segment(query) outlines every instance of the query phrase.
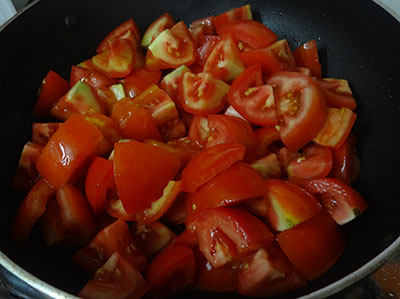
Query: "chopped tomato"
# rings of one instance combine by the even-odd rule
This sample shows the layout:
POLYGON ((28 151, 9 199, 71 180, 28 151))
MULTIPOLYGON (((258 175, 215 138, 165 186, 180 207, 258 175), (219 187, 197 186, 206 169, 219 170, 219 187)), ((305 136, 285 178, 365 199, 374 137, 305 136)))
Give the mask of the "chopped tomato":
POLYGON ((184 110, 195 115, 203 115, 213 113, 217 113, 221 111, 225 105, 227 94, 230 86, 221 80, 214 78, 210 73, 204 73, 194 74, 190 72, 187 72, 182 75, 182 79, 180 85, 180 103, 184 110))
POLYGON ((83 166, 88 159, 94 156, 99 145, 103 137, 102 133, 82 116, 74 113, 68 120, 63 123, 50 139, 44 148, 37 162, 37 168, 41 176, 49 182, 53 187, 57 189, 70 180, 71 176, 81 167, 83 166))
POLYGON ((107 87, 111 85, 116 84, 118 81, 114 79, 110 78, 103 74, 94 70, 92 70, 77 66, 72 66, 71 71, 70 80, 70 84, 71 88, 79 81, 80 81, 89 85, 95 88, 103 87, 107 87))
POLYGON ((278 231, 283 231, 291 228, 317 215, 321 211, 322 207, 316 199, 309 193, 297 185, 284 181, 273 179, 265 179, 266 189, 264 196, 267 204, 267 216, 272 227, 278 231))
POLYGON ((89 273, 94 273, 103 266, 106 261, 111 257, 114 252, 118 252, 121 256, 140 271, 142 271, 146 268, 147 264, 146 256, 144 254, 134 242, 130 234, 129 228, 125 221, 121 220, 118 220, 105 228, 97 234, 91 242, 74 254, 73 261, 84 270, 89 273))
POLYGON ((212 16, 204 18, 195 21, 190 24, 189 29, 191 33, 196 44, 198 45, 200 44, 203 37, 208 36, 215 35, 216 33, 214 23, 214 18, 215 17, 212 16))
POLYGON ((303 185, 312 193, 316 193, 321 194, 323 204, 325 208, 336 222, 341 225, 342 225, 352 220, 364 212, 368 207, 365 201, 358 192, 348 185, 339 180, 330 178, 319 178, 308 181, 303 185))
POLYGON ((114 149, 114 174, 118 192, 124 207, 128 213, 138 213, 149 207, 152 203, 162 195, 164 189, 168 182, 174 178, 178 171, 180 166, 180 160, 173 154, 164 149, 147 144, 134 141, 120 143, 116 143, 114 149), (162 169, 158 165, 163 165, 162 169))
POLYGON ((177 294, 191 287, 195 284, 196 264, 193 252, 189 247, 183 244, 173 243, 158 254, 149 266, 147 271, 146 278, 150 286, 147 296, 150 298, 154 298, 169 297, 177 294))
POLYGON ((287 166, 293 161, 301 157, 301 154, 296 151, 292 151, 285 147, 282 147, 278 152, 278 158, 280 162, 282 169, 286 169, 287 166))
POLYGON ((135 97, 144 91, 149 87, 154 84, 158 84, 160 80, 161 76, 161 70, 155 70, 139 69, 137 70, 133 70, 129 75, 125 77, 125 87, 129 97, 133 98, 135 97))
POLYGON ((94 213, 98 215, 105 211, 107 193, 107 189, 112 188, 115 184, 113 172, 113 162, 100 157, 95 157, 89 167, 88 171, 86 175, 85 184, 85 193, 94 213))
POLYGON ((68 237, 68 232, 66 228, 63 224, 60 218, 59 206, 55 198, 52 198, 48 201, 45 213, 40 217, 39 222, 44 243, 48 246, 58 246, 60 245, 65 246, 72 245, 67 241, 68 237))
POLYGON ((70 86, 68 82, 53 71, 49 71, 49 72, 43 80, 41 86, 39 93, 39 96, 35 104, 33 111, 33 115, 37 117, 48 117, 51 109, 54 103, 55 103, 69 90, 70 86))
POLYGON ((253 20, 237 20, 239 21, 234 21, 224 26, 217 31, 218 35, 222 37, 230 35, 234 37, 238 41, 253 49, 258 49, 265 48, 272 44, 277 40, 278 36, 267 27, 261 23, 253 20))
POLYGON ((97 230, 94 215, 87 200, 81 191, 72 185, 70 184, 66 184, 56 191, 56 197, 59 209, 60 218, 64 227, 74 235, 74 243, 80 245, 85 244, 90 241, 95 234, 97 230))
POLYGON ((179 225, 184 223, 186 219, 186 199, 184 195, 185 193, 181 192, 175 200, 172 205, 167 212, 163 215, 162 220, 165 223, 170 226, 174 226, 179 225))
POLYGON ((265 225, 256 217, 246 212, 229 208, 216 208, 203 210, 193 214, 187 219, 187 225, 188 229, 196 233, 199 243, 199 249, 213 266, 218 267, 223 265, 229 261, 226 255, 229 257, 229 252, 222 252, 233 245, 229 245, 232 241, 238 253, 248 253, 253 252, 271 243, 275 238, 265 225))
POLYGON ((35 185, 39 178, 39 174, 36 168, 36 164, 38 159, 42 152, 44 146, 30 142, 27 142, 24 146, 21 154, 15 176, 13 180, 12 187, 15 190, 24 193, 28 193, 34 185, 35 185))
POLYGON ((164 188, 162 196, 157 199, 151 203, 151 206, 137 213, 136 217, 139 225, 144 224, 149 224, 161 218, 168 210, 171 207, 178 195, 181 191, 181 187, 182 181, 169 181, 165 188, 164 188))
POLYGON ((293 72, 280 72, 274 74, 267 78, 267 84, 272 85, 275 91, 275 97, 278 113, 283 122, 280 128, 281 140, 290 150, 297 151, 313 139, 323 127, 326 119, 326 105, 323 97, 320 93, 318 89, 310 78, 302 74, 293 72))
MULTIPOLYGON (((151 223, 143 225, 137 225, 132 234, 134 240, 145 254, 150 258, 154 257, 162 250, 170 244, 176 239, 176 235, 167 227, 158 221, 156 221, 151 223)), ((133 228, 136 226, 132 226, 133 228)))
POLYGON ((280 178, 281 176, 281 166, 278 158, 276 154, 272 153, 268 155, 255 161, 255 162, 251 164, 251 167, 257 171, 261 176, 263 178, 280 178))
POLYGON ((203 71, 211 74, 215 77, 224 81, 231 81, 237 77, 244 69, 243 63, 239 60, 239 52, 232 38, 229 35, 227 38, 221 39, 217 45, 215 46, 205 62, 204 65, 203 71))
POLYGON ((279 131, 274 127, 265 128, 262 128, 254 130, 255 139, 256 141, 256 145, 257 157, 261 158, 268 154, 270 151, 269 147, 273 142, 278 141, 281 139, 279 131))
POLYGON ((259 197, 264 193, 265 189, 261 176, 250 166, 248 164, 241 162, 237 162, 225 170, 219 173, 208 182, 203 185, 193 194, 187 194, 187 205, 186 209, 188 215, 198 212, 205 209, 234 205, 248 199, 259 197))
POLYGON ((263 81, 261 72, 261 68, 259 64, 255 64, 244 71, 233 81, 228 94, 228 101, 238 112, 241 115, 247 120, 254 124, 262 126, 275 126, 278 122, 278 118, 276 110, 273 90, 272 86, 267 85, 263 85, 263 81))
POLYGON ((346 235, 342 228, 338 226, 326 212, 323 211, 315 217, 277 235, 277 240, 280 247, 298 272, 304 276, 308 280, 313 280, 325 272, 337 261, 344 251, 346 243, 346 235))
POLYGON ((192 159, 182 173, 182 181, 183 183, 182 190, 189 192, 194 192, 202 185, 209 181, 219 173, 229 168, 235 162, 243 159, 245 151, 245 147, 243 145, 236 143, 224 143, 205 149, 192 159))
POLYGON ((287 40, 280 40, 266 48, 248 51, 240 52, 240 59, 245 66, 248 67, 259 62, 260 64, 264 75, 268 75, 276 72, 283 71, 297 71, 296 63, 287 40))
POLYGON ((148 291, 148 285, 139 271, 126 260, 117 252, 114 252, 102 267, 98 270, 96 272, 94 276, 84 287, 79 293, 78 296, 85 299, 108 298, 120 299, 127 298, 140 298, 148 291))
POLYGON ((166 29, 159 34, 148 47, 149 50, 155 59, 159 60, 165 67, 161 68, 177 68, 182 65, 190 66, 195 61, 196 57, 196 51, 195 44, 189 31, 186 25, 181 21, 169 29, 166 29))
POLYGON ((115 194, 113 194, 107 198, 106 204, 106 210, 108 214, 114 218, 126 221, 136 221, 136 214, 134 213, 127 213, 123 205, 121 200, 120 200, 116 191, 115 189, 115 194))
POLYGON ((174 70, 163 78, 160 84, 160 86, 172 99, 177 107, 181 109, 181 102, 179 98, 180 88, 181 83, 183 75, 187 72, 190 72, 190 69, 184 65, 183 65, 178 68, 174 70))
POLYGON ((143 35, 141 43, 142 46, 147 47, 151 44, 151 43, 160 33, 166 29, 173 27, 176 22, 175 21, 170 15, 169 13, 165 13, 154 21, 146 30, 143 35))
POLYGON ((298 67, 305 67, 309 69, 313 75, 320 79, 321 75, 321 66, 319 62, 318 51, 317 45, 315 40, 311 40, 302 45, 296 49, 293 53, 295 59, 298 67))
POLYGON ((69 118, 73 113, 78 113, 84 115, 95 113, 104 113, 105 111, 104 106, 101 101, 96 91, 93 87, 82 82, 78 81, 52 108, 50 112, 52 116, 59 118, 57 119, 65 120, 69 118))
POLYGON ((195 233, 187 229, 186 229, 176 238, 175 243, 178 243, 186 245, 191 248, 194 249, 196 249, 198 244, 197 238, 195 233))
POLYGON ((326 177, 330 173, 332 166, 332 155, 331 150, 327 147, 316 144, 310 144, 303 148, 302 155, 290 162, 286 169, 289 177, 289 181, 294 182, 299 182, 306 179, 319 178, 326 177))
POLYGON ((32 128, 32 142, 36 144, 45 146, 51 137, 58 129, 62 123, 33 123, 32 128))
POLYGON ((197 49, 197 57, 196 62, 199 66, 203 66, 209 56, 215 47, 219 42, 220 41, 220 37, 215 35, 205 35, 200 38, 199 42, 199 46, 197 49))
POLYGON ((274 244, 266 249, 260 249, 250 258, 251 259, 243 264, 238 274, 238 292, 243 295, 258 297, 269 297, 290 291, 307 285, 307 281, 296 271, 279 248, 279 247, 274 244))
POLYGON ((188 132, 188 136, 195 144, 201 148, 202 148, 206 147, 208 138, 209 138, 210 134, 210 129, 208 126, 208 118, 205 116, 196 115, 193 119, 188 132))
POLYGON ((326 78, 319 81, 316 81, 325 99, 327 104, 329 107, 340 108, 345 107, 351 110, 355 109, 357 105, 349 85, 348 81, 343 79, 338 79, 326 78))
POLYGON ((353 182, 358 176, 360 172, 360 161, 357 155, 356 150, 354 146, 354 139, 351 134, 339 149, 332 151, 332 159, 333 157, 332 169, 329 175, 330 177, 342 180, 344 183, 349 184, 353 182))
POLYGON ((247 4, 247 5, 229 10, 215 17, 214 24, 215 22, 215 27, 217 31, 224 26, 234 21, 241 20, 251 20, 253 19, 251 9, 249 4, 247 4))
POLYGON ((55 191, 55 189, 42 178, 34 185, 28 194, 20 205, 16 216, 13 225, 12 232, 12 236, 14 240, 21 241, 28 241, 31 230, 39 218, 41 216, 45 213, 48 200, 52 196, 55 191))

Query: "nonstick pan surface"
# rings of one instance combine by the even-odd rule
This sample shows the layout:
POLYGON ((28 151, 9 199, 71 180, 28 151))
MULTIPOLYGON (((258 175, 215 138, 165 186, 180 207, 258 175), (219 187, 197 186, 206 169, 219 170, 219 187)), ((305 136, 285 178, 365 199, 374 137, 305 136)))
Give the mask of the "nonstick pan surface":
MULTIPOLYGON (((372 1, 360 0, 345 1, 333 0, 226 1, 204 0, 200 1, 106 0, 43 0, 38 2, 15 19, 0 32, 0 77, 1 113, 0 157, 2 174, 1 187, 3 197, 0 212, 0 250, 14 262, 41 280, 68 293, 76 294, 89 278, 69 261, 73 251, 68 249, 46 248, 41 242, 37 231, 33 232, 32 242, 25 244, 13 242, 10 237, 10 226, 23 196, 10 190, 9 186, 14 175, 20 153, 25 142, 31 138, 32 110, 36 97, 35 93, 46 73, 51 69, 68 79, 71 65, 76 64, 94 55, 98 43, 115 27, 132 16, 143 32, 151 22, 167 11, 177 20, 183 20, 188 25, 194 20, 210 15, 216 15, 232 8, 251 3, 255 19, 262 21, 282 38, 287 38, 293 49, 311 39, 317 40, 324 77, 348 78, 358 104, 356 112, 358 116, 354 131, 359 141, 358 151, 362 164, 361 174, 355 186, 369 203, 369 208, 364 215, 347 225, 348 245, 343 257, 325 274, 305 288, 282 297, 302 296, 318 291, 315 296, 326 296, 342 289, 377 268, 400 241, 400 198, 399 194, 400 174, 400 140, 399 136, 400 110, 400 24, 391 16, 372 1)), ((14 264, 0 255, 0 260, 9 270, 14 264)), ((192 295, 200 298, 205 294, 198 293, 192 295)), ((218 293, 217 297, 233 297, 218 293)))

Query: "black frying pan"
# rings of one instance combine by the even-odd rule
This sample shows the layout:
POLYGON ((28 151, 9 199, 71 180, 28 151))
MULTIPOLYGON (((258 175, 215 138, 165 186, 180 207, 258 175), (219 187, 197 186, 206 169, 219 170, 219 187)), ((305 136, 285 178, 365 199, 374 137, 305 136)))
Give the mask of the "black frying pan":
MULTIPOLYGON (((360 142, 358 150, 362 163, 362 169, 356 187, 371 206, 364 215, 347 225, 349 237, 347 250, 337 264, 325 274, 307 287, 288 295, 297 296, 313 293, 317 297, 330 295, 357 281, 378 267, 400 242, 400 201, 399 196, 400 142, 398 130, 400 121, 400 24, 372 1, 360 0, 298 0, 260 1, 172 0, 155 1, 123 0, 42 0, 26 11, 0 32, 0 58, 1 132, 0 153, 2 177, 1 188, 3 195, 0 212, 1 230, 0 250, 14 262, 40 279, 66 292, 76 294, 89 278, 70 262, 71 251, 64 249, 45 248, 38 237, 28 244, 14 243, 10 237, 10 224, 23 197, 9 190, 9 186, 16 168, 20 152, 24 144, 31 136, 31 113, 36 97, 35 92, 50 68, 68 79, 71 65, 76 64, 93 55, 98 44, 107 33, 128 18, 133 17, 142 31, 155 19, 166 11, 175 18, 189 24, 195 19, 218 14, 235 7, 250 3, 256 18, 264 23, 282 38, 287 38, 293 49, 309 39, 316 39, 319 47, 324 76, 349 79, 358 103, 358 119, 354 130, 360 142)), ((37 288, 54 296, 55 290, 42 285, 17 267, 14 271, 37 288)), ((0 254, 0 261, 8 270, 15 265, 0 254)), ((197 297, 205 296, 197 293, 197 297)))

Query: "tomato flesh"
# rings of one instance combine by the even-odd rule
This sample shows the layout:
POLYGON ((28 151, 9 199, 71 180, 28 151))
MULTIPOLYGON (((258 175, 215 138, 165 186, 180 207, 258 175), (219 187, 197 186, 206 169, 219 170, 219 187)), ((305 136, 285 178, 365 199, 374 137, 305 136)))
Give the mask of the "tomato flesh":
POLYGON ((319 62, 318 52, 317 45, 315 40, 311 40, 302 45, 296 49, 293 53, 294 56, 298 67, 305 67, 309 69, 313 75, 320 79, 321 75, 321 66, 319 62))

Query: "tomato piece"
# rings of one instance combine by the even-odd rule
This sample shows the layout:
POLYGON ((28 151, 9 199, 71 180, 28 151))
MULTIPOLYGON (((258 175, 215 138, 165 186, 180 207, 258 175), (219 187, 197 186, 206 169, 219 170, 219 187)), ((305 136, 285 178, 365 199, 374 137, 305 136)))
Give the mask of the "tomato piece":
POLYGON ((148 285, 138 270, 122 257, 118 252, 114 252, 102 267, 96 272, 94 276, 84 287, 79 293, 78 296, 82 298, 92 299, 101 298, 113 298, 117 299, 121 298, 140 298, 148 291, 148 285))
POLYGON ((275 244, 265 249, 260 249, 252 256, 250 260, 243 265, 239 271, 238 276, 238 292, 243 295, 258 297, 269 297, 290 291, 307 285, 307 281, 296 271, 282 252, 275 244))
POLYGON ((67 240, 68 236, 68 232, 62 222, 60 218, 59 206, 56 199, 51 198, 48 202, 45 213, 40 217, 39 222, 43 240, 47 246, 56 246, 60 245, 65 246, 70 245, 67 240))
POLYGON ((170 226, 174 226, 182 224, 184 224, 186 219, 186 199, 184 195, 185 193, 181 192, 175 200, 167 212, 163 215, 162 220, 165 223, 170 226))
POLYGON ((160 84, 160 87, 171 97, 175 104, 178 108, 182 108, 181 103, 179 98, 180 88, 181 83, 183 74, 187 73, 185 72, 190 72, 190 69, 184 65, 183 65, 178 68, 174 70, 167 75, 163 78, 160 84))
POLYGON ((349 109, 345 107, 339 108, 328 108, 328 113, 324 125, 318 133, 313 139, 315 143, 326 146, 336 149, 340 148, 345 141, 349 135, 352 128, 355 122, 357 115, 349 109))
POLYGON ((313 179, 305 183, 304 186, 312 193, 316 193, 321 194, 323 204, 325 208, 336 222, 341 225, 345 224, 361 214, 367 209, 368 205, 358 192, 348 185, 339 180, 330 178, 319 178, 317 179, 313 179))
POLYGON ((124 207, 128 213, 137 213, 142 211, 150 206, 152 202, 159 198, 168 182, 174 178, 178 171, 180 166, 180 161, 176 156, 164 149, 147 144, 134 141, 120 143, 116 143, 114 149, 114 174, 118 192, 124 207), (163 164, 162 168, 158 167, 163 164))
POLYGON ((180 89, 180 103, 184 110, 195 115, 204 115, 212 113, 217 113, 221 111, 225 105, 227 94, 230 86, 221 80, 214 78, 210 73, 204 73, 194 74, 190 72, 183 73, 180 89))
POLYGON ((143 35, 141 43, 142 46, 147 47, 151 44, 151 43, 160 33, 166 29, 173 27, 176 22, 175 21, 170 15, 169 13, 165 13, 154 21, 146 30, 143 35))
POLYGON ((322 128, 326 119, 326 105, 323 97, 320 93, 318 89, 310 78, 302 74, 293 72, 280 72, 274 74, 267 78, 267 84, 274 86, 275 94, 275 99, 279 116, 282 118, 283 123, 280 127, 281 140, 285 144, 287 148, 293 151, 297 151, 314 138, 322 128))
POLYGON ((215 17, 214 23, 215 25, 216 30, 218 31, 224 26, 234 21, 241 20, 251 20, 253 19, 251 9, 249 4, 247 4, 247 5, 229 10, 215 17))
POLYGON ((109 49, 115 40, 119 39, 123 39, 129 41, 134 48, 139 49, 140 45, 140 40, 141 40, 139 28, 137 26, 134 20, 131 18, 126 21, 118 26, 114 29, 105 37, 96 50, 97 53, 101 53, 109 49))
POLYGON ((182 173, 182 190, 188 192, 194 192, 202 185, 209 181, 219 173, 227 169, 236 162, 243 159, 245 152, 245 148, 243 145, 236 143, 224 143, 205 149, 192 159, 182 173))
POLYGON ((148 50, 152 53, 153 57, 160 61, 160 63, 166 66, 161 68, 176 68, 182 65, 190 66, 195 61, 196 57, 196 48, 191 34, 185 24, 181 21, 169 29, 166 29, 159 34, 149 46, 148 50))
POLYGON ((267 216, 272 227, 277 231, 283 231, 291 228, 315 216, 321 211, 322 207, 316 199, 309 193, 297 185, 284 181, 273 179, 265 179, 266 189, 264 196, 267 204, 267 216))
POLYGON ((337 261, 344 251, 346 243, 346 235, 344 231, 341 227, 337 225, 327 213, 323 211, 315 217, 277 235, 277 240, 280 247, 298 272, 304 276, 308 280, 312 280, 318 277, 325 272, 337 261))
POLYGON ((59 118, 61 120, 65 120, 69 118, 73 113, 78 113, 84 115, 95 113, 105 113, 105 110, 97 93, 94 88, 80 81, 78 81, 52 108, 50 112, 52 116, 59 118))
POLYGON ((247 120, 254 124, 262 126, 275 126, 278 122, 278 118, 275 106, 274 94, 272 86, 266 85, 262 85, 262 79, 261 68, 259 63, 248 68, 237 77, 233 82, 230 89, 229 88, 228 99, 229 103, 247 120))
POLYGON ((190 24, 189 29, 196 44, 199 45, 201 44, 204 37, 207 36, 215 35, 216 33, 214 23, 214 17, 212 16, 208 16, 210 17, 203 18, 195 21, 190 24))
POLYGON ((45 213, 48 200, 52 196, 55 191, 55 189, 42 178, 34 185, 28 194, 20 205, 16 216, 13 225, 12 232, 12 236, 14 240, 21 241, 28 241, 31 230, 39 218, 41 216, 45 213))
POLYGON ((136 62, 136 53, 134 47, 130 41, 126 39, 119 38, 111 41, 109 45, 109 48, 92 57, 92 64, 96 70, 111 78, 123 78, 131 72, 135 66, 136 62))
POLYGON ((274 240, 274 237, 265 224, 264 224, 256 217, 246 212, 229 208, 217 208, 213 209, 205 209, 191 215, 187 220, 187 225, 188 229, 196 233, 199 243, 199 249, 214 267, 221 267, 229 261, 230 252, 223 252, 231 247, 230 242, 236 247, 237 252, 241 254, 255 251, 262 247, 266 246, 274 240))
POLYGON ((85 244, 90 241, 95 234, 97 230, 93 213, 87 200, 81 191, 72 185, 70 184, 66 184, 56 191, 56 197, 59 208, 59 212, 62 223, 66 229, 74 234, 74 243, 81 245, 85 244))
POLYGON ((243 144, 246 148, 245 160, 252 160, 255 156, 255 138, 253 130, 247 122, 239 118, 223 115, 210 114, 208 117, 208 126, 210 131, 210 135, 207 140, 207 147, 211 147, 220 144, 234 142, 243 144))
POLYGON ((106 203, 107 189, 111 188, 115 185, 113 171, 113 162, 100 157, 95 157, 91 163, 87 172, 85 182, 85 193, 94 213, 98 215, 105 211, 106 203))
POLYGON ((261 177, 252 167, 245 163, 241 162, 237 162, 225 170, 219 173, 208 182, 203 185, 193 194, 187 194, 187 214, 196 213, 204 209, 206 209, 227 206, 236 204, 248 199, 258 197, 264 193, 265 189, 263 181, 261 177))
MULTIPOLYGON (((195 233, 187 229, 186 229, 176 238, 175 243, 182 244, 186 245, 192 249, 196 249, 198 244, 198 241, 195 233)), ((194 251, 195 254, 198 252, 194 251)))
POLYGON ((147 139, 151 139, 162 140, 161 136, 154 119, 148 111, 142 108, 137 105, 130 99, 126 98, 121 100, 117 102, 110 117, 118 124, 121 130, 121 134, 123 138, 134 139, 139 141, 143 141, 147 139))
POLYGON ((37 169, 42 177, 48 181, 53 187, 57 189, 67 182, 76 171, 85 164, 87 160, 94 156, 99 145, 103 138, 103 134, 82 116, 74 113, 68 120, 63 123, 50 139, 44 148, 37 162, 37 169), (75 132, 81 132, 78 134, 75 132))
POLYGON ((233 36, 236 40, 245 44, 249 46, 253 49, 258 49, 265 48, 272 44, 277 40, 278 36, 273 32, 269 28, 263 24, 257 21, 251 20, 238 20, 240 21, 235 21, 228 24, 219 29, 217 32, 219 36, 224 37, 229 35, 233 36))
POLYGON ((209 56, 215 47, 219 42, 220 41, 220 37, 215 35, 205 35, 200 38, 198 42, 199 46, 197 49, 197 57, 196 62, 199 66, 203 66, 209 56))
POLYGON ((333 178, 339 179, 345 183, 348 184, 352 183, 358 176, 360 172, 360 161, 357 155, 356 150, 354 146, 354 139, 351 134, 339 149, 332 151, 332 159, 333 157, 332 169, 329 176, 333 178))
POLYGON ((107 198, 106 203, 106 210, 108 214, 114 218, 126 221, 136 221, 136 214, 134 213, 127 213, 122 203, 117 194, 116 190, 115 189, 115 194, 113 194, 107 198))
POLYGON ((256 141, 256 145, 257 157, 263 157, 269 153, 270 152, 270 148, 269 147, 273 142, 278 141, 281 139, 279 131, 274 127, 269 127, 271 128, 262 128, 254 130, 255 139, 256 141))
POLYGON ((247 67, 260 62, 263 74, 266 75, 281 71, 297 71, 296 63, 287 40, 280 40, 266 48, 248 51, 240 52, 240 59, 243 64, 247 67))
POLYGON ((317 77, 317 78, 321 78, 321 66, 319 62, 318 51, 317 44, 315 40, 310 40, 299 47, 293 51, 293 55, 295 59, 297 67, 305 67, 309 69, 313 75, 317 77))
POLYGON ((272 153, 262 158, 255 161, 251 166, 254 169, 260 174, 262 178, 280 178, 281 176, 281 166, 278 158, 276 154, 272 153))
POLYGON ((21 154, 16 172, 12 184, 12 188, 17 191, 24 193, 28 193, 33 186, 35 185, 39 178, 39 174, 36 168, 36 164, 39 157, 42 152, 43 146, 41 145, 30 142, 27 142, 24 146, 21 154))
POLYGON ((197 275, 197 279, 196 288, 209 292, 226 292, 235 291, 237 288, 237 276, 239 271, 239 267, 236 263, 230 264, 225 265, 217 268, 212 266, 212 265, 204 256, 199 250, 195 250, 196 265, 197 275))
POLYGON ((33 123, 32 128, 32 142, 36 144, 45 146, 53 134, 55 133, 62 123, 33 123))
POLYGON ((103 266, 106 261, 111 257, 114 252, 118 252, 123 258, 140 271, 143 271, 147 265, 146 257, 133 240, 130 233, 129 228, 125 221, 121 220, 116 220, 115 222, 105 228, 96 235, 91 242, 73 255, 73 261, 82 269, 89 273, 94 273, 103 266))
POLYGON ((325 99, 327 104, 329 107, 340 108, 345 107, 351 110, 353 110, 358 106, 354 98, 348 82, 347 80, 341 79, 324 78, 323 80, 316 81, 325 99))
POLYGON ((129 75, 125 77, 125 84, 126 90, 129 96, 129 97, 133 98, 140 94, 152 85, 156 84, 160 81, 161 75, 161 71, 159 70, 137 69, 139 70, 133 70, 129 75))
POLYGON ((203 148, 207 145, 207 141, 210 135, 210 129, 208 126, 208 118, 205 116, 196 115, 193 119, 188 132, 188 136, 195 144, 201 148, 203 148))
POLYGON ((81 81, 95 88, 103 87, 107 87, 109 86, 117 83, 117 80, 110 78, 103 74, 94 70, 92 70, 77 66, 72 66, 71 71, 70 80, 70 84, 71 88, 79 81, 81 81))
POLYGON ((287 166, 294 160, 301 157, 301 154, 296 151, 292 151, 285 147, 282 147, 278 152, 278 158, 280 162, 282 169, 286 169, 287 166))
POLYGON ((213 76, 226 82, 231 81, 237 77, 244 69, 243 65, 239 58, 239 52, 234 43, 233 38, 229 36, 221 40, 213 49, 204 63, 203 71, 212 74, 213 76))
POLYGON ((139 225, 144 224, 149 224, 160 219, 169 209, 181 191, 181 187, 182 181, 169 181, 165 188, 164 188, 162 196, 151 203, 151 206, 137 213, 136 217, 139 225))
POLYGON ((303 150, 301 156, 290 162, 286 169, 289 177, 289 181, 294 182, 299 182, 308 179, 326 177, 330 173, 332 166, 332 155, 331 150, 327 147, 316 144, 308 144, 303 150))
POLYGON ((195 282, 196 268, 196 264, 193 252, 188 246, 181 244, 173 243, 158 254, 149 266, 147 271, 146 278, 150 286, 147 296, 150 298, 154 298, 169 297, 179 293, 193 286, 195 282))
POLYGON ((135 242, 137 243, 141 250, 145 253, 147 257, 152 258, 154 257, 161 251, 170 244, 176 239, 176 235, 169 229, 164 225, 158 221, 157 221, 144 225, 137 225, 136 229, 134 229, 132 235, 135 242))
POLYGON ((71 88, 68 82, 56 73, 52 71, 50 71, 43 80, 41 84, 41 87, 39 92, 39 96, 35 104, 33 111, 33 116, 40 117, 45 117, 49 116, 49 113, 54 103, 55 103, 71 88))

